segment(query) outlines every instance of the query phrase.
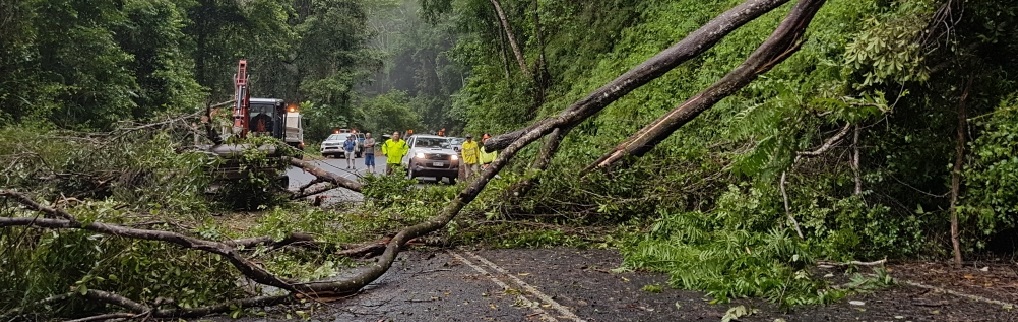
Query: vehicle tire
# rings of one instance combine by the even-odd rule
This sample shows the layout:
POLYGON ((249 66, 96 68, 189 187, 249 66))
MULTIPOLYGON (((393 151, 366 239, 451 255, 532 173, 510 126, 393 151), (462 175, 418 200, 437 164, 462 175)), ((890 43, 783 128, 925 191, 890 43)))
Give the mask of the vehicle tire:
POLYGON ((448 181, 450 185, 455 185, 456 183, 456 178, 454 177, 447 177, 448 181))
POLYGON ((413 170, 408 168, 406 171, 406 178, 410 180, 411 180, 415 179, 415 175, 413 171, 413 170))

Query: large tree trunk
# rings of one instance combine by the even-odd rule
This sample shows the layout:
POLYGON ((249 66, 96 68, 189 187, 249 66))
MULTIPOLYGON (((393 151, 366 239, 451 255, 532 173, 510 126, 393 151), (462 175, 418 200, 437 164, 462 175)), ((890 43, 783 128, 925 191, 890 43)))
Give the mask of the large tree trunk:
POLYGON ((755 79, 789 57, 801 48, 803 35, 816 13, 824 4, 826 0, 806 0, 798 3, 784 20, 764 43, 741 65, 711 86, 694 96, 627 139, 613 150, 590 165, 587 169, 608 167, 628 155, 641 156, 677 130, 711 107, 717 102, 741 89, 755 79))
POLYGON ((499 18, 500 24, 503 29, 516 60, 522 73, 530 77, 531 74, 528 68, 522 53, 522 51, 514 34, 507 18, 498 0, 490 0, 494 7, 499 18))
POLYGON ((962 263, 962 256, 960 246, 960 236, 957 204, 961 188, 961 173, 965 150, 967 121, 966 102, 972 82, 972 78, 969 78, 959 99, 958 110, 958 122, 956 134, 956 156, 952 171, 951 195, 950 206, 950 220, 951 238, 953 250, 954 264, 956 268, 961 267, 962 263))
POLYGON ((611 82, 600 87, 572 105, 558 115, 545 119, 523 129, 493 137, 484 145, 489 151, 502 150, 516 141, 530 138, 522 144, 527 144, 550 133, 556 128, 571 128, 598 113, 609 104, 639 87, 653 80, 678 66, 710 49, 725 36, 747 23, 787 2, 789 0, 747 0, 741 4, 724 12, 690 34, 679 42, 623 74, 611 82))

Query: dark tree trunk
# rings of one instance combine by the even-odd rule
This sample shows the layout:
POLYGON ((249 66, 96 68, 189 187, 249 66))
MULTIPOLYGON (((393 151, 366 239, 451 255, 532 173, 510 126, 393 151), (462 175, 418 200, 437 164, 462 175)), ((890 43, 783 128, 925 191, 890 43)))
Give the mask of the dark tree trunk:
POLYGON ((958 110, 958 123, 956 133, 956 156, 952 171, 950 210, 951 215, 950 220, 951 238, 953 250, 954 264, 956 268, 961 267, 962 263, 962 256, 960 246, 960 236, 957 204, 961 188, 961 174, 965 151, 967 120, 966 102, 972 82, 972 78, 969 78, 959 99, 958 110))

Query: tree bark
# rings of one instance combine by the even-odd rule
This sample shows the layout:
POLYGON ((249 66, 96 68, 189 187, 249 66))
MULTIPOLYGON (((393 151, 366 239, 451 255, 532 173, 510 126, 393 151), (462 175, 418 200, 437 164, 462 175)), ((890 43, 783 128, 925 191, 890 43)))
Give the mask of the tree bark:
POLYGON ((851 167, 852 166, 854 178, 854 195, 862 195, 862 183, 860 171, 860 164, 859 141, 860 130, 858 125, 853 126, 853 141, 852 146, 853 150, 851 167))
POLYGON ((972 82, 972 78, 969 78, 959 99, 958 110, 958 122, 956 134, 956 156, 952 171, 950 210, 951 215, 950 220, 951 237, 953 252, 954 267, 960 268, 962 264, 962 256, 960 246, 960 236, 957 204, 961 188, 961 174, 965 151, 967 120, 966 102, 972 82))
POLYGON ((524 73, 527 77, 531 77, 531 73, 527 66, 520 47, 499 1, 497 0, 490 0, 494 7, 499 18, 500 24, 503 29, 516 60, 522 73, 524 73))
POLYGON ((741 65, 711 86, 697 94, 627 139, 611 152, 606 154, 587 167, 587 170, 607 167, 630 155, 641 156, 706 110, 710 109, 715 103, 739 90, 761 75, 791 56, 801 48, 804 33, 818 10, 824 5, 825 0, 800 0, 768 39, 741 65))
POLYGON ((302 168, 310 174, 321 180, 352 191, 359 192, 363 189, 363 185, 359 182, 351 180, 335 174, 333 174, 307 161, 294 158, 289 158, 290 164, 302 168))
POLYGON ((516 141, 525 140, 522 144, 528 144, 550 133, 556 128, 569 129, 601 111, 604 107, 630 92, 655 79, 685 62, 707 51, 725 36, 747 23, 787 2, 789 0, 747 0, 739 5, 722 13, 672 46, 590 93, 584 98, 574 103, 558 115, 537 122, 525 128, 493 137, 484 145, 488 151, 503 150, 516 141))

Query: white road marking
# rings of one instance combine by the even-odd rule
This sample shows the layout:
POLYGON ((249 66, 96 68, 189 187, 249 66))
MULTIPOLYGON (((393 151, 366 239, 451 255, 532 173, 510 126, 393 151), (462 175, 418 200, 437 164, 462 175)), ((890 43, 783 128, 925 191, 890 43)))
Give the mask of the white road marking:
POLYGON ((587 322, 576 315, 568 308, 556 302, 549 296, 523 281, 504 269, 480 256, 465 250, 459 250, 462 252, 474 258, 483 264, 506 276, 529 293, 534 295, 549 305, 559 313, 561 317, 569 319, 578 322, 587 322))
MULTIPOLYGON (((483 268, 475 264, 453 251, 446 251, 451 255, 461 262, 478 272, 488 277, 496 284, 506 290, 513 289, 507 283, 499 279, 493 274, 490 273, 483 268)), ((518 300, 528 307, 532 308, 543 320, 556 322, 559 321, 542 309, 537 304, 532 302, 525 296, 521 294, 517 294, 518 300)))

